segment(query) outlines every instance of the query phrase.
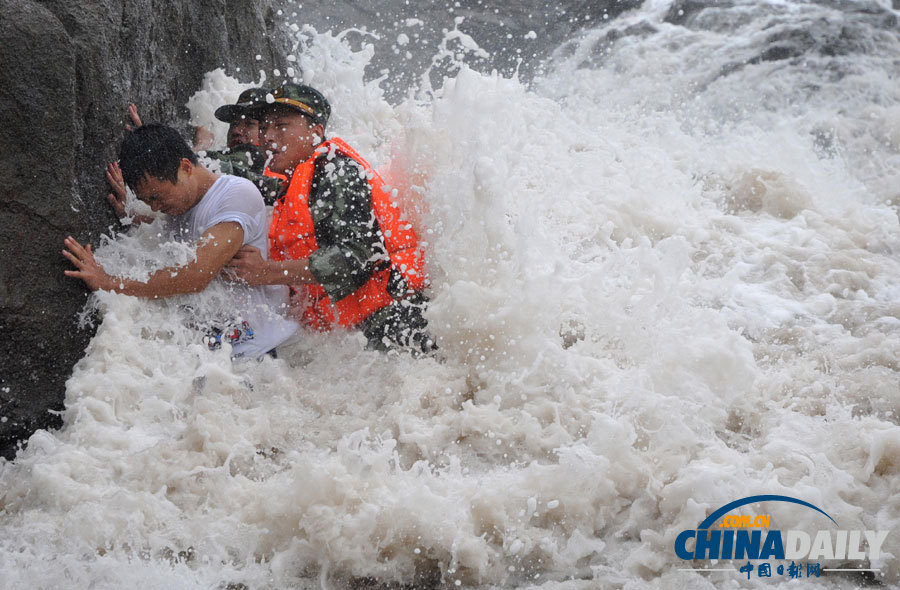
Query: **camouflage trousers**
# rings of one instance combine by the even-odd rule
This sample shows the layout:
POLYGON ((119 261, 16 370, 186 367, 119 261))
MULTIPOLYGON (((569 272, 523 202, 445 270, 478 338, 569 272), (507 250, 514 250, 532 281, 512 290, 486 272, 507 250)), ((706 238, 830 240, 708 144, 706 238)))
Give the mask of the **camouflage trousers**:
POLYGON ((423 294, 416 294, 411 297, 396 301, 374 313, 363 321, 359 327, 368 340, 368 348, 383 351, 396 350, 410 353, 415 356, 430 355, 436 351, 438 347, 427 330, 427 321, 424 316, 424 311, 427 306, 428 299, 423 294))

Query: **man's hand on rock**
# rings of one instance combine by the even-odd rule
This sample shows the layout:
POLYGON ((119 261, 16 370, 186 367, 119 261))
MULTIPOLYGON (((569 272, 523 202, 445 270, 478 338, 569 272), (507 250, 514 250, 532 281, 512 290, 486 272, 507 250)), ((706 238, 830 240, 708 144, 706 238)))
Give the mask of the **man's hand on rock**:
POLYGON ((138 113, 137 107, 135 103, 130 103, 128 107, 128 113, 129 117, 133 124, 133 126, 128 124, 124 125, 127 131, 131 131, 135 128, 142 126, 142 121, 138 113))
POLYGON ((61 252, 78 270, 65 270, 64 275, 71 277, 81 279, 91 291, 104 290, 112 290, 115 282, 114 278, 107 274, 95 259, 90 245, 84 246, 70 236, 64 240, 65 249, 61 252))
POLYGON ((113 192, 108 194, 107 198, 115 213, 121 221, 126 215, 126 189, 124 180, 122 176, 121 170, 117 162, 108 163, 106 174, 107 180, 113 192))
MULTIPOLYGON (((107 199, 119 220, 124 224, 128 224, 128 213, 126 209, 127 194, 126 187, 121 170, 117 162, 113 162, 108 164, 106 176, 108 183, 114 192, 107 194, 107 199)), ((148 223, 153 221, 152 217, 140 215, 133 215, 130 219, 130 224, 135 224, 148 223)))

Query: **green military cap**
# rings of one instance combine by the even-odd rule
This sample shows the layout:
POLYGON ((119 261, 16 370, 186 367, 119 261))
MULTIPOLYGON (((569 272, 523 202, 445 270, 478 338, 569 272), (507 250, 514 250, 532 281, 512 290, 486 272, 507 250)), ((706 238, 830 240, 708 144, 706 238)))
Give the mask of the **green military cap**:
POLYGON ((326 125, 331 112, 331 107, 323 95, 317 90, 307 85, 286 83, 270 92, 273 99, 266 99, 262 107, 281 104, 298 111, 309 117, 316 124, 326 125))
POLYGON ((230 123, 238 120, 243 116, 252 116, 253 107, 265 102, 266 90, 262 88, 251 88, 242 92, 239 96, 236 104, 229 104, 219 107, 214 113, 216 118, 223 122, 230 123))

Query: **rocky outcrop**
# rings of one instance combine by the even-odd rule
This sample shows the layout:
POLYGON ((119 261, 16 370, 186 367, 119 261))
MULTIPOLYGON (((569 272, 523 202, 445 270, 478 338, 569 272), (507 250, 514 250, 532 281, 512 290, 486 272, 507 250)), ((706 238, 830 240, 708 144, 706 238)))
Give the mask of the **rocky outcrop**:
POLYGON ((94 243, 115 221, 105 201, 104 163, 115 159, 128 102, 137 101, 146 120, 187 121, 183 105, 199 87, 204 73, 221 66, 233 74, 239 66, 245 73, 271 67, 282 52, 275 9, 268 0, 175 0, 151 3, 140 0, 0 0, 0 112, 4 113, 0 133, 0 409, 0 455, 13 456, 16 443, 37 428, 55 426, 57 419, 51 411, 61 409, 66 381, 92 334, 77 327, 75 319, 87 295, 82 285, 63 276, 67 264, 61 255, 62 239, 70 234, 94 243))

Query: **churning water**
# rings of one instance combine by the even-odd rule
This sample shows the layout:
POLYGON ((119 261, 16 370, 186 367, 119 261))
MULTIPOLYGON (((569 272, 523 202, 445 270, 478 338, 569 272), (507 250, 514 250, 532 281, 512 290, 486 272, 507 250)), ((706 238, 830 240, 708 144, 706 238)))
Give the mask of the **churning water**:
MULTIPOLYGON (((267 76, 300 75, 331 98, 335 113, 330 131, 354 144, 400 188, 428 250, 432 303, 428 316, 441 358, 421 360, 369 352, 357 333, 308 334, 278 358, 232 367, 227 351, 208 352, 185 322, 177 302, 148 302, 104 293, 94 298, 100 328, 68 383, 64 429, 35 434, 14 462, 0 462, 0 588, 338 588, 377 581, 465 588, 496 586, 556 589, 761 587, 850 588, 865 584, 895 586, 900 578, 900 53, 897 14, 887 2, 651 2, 560 46, 530 84, 467 68, 465 59, 482 51, 461 25, 436 55, 453 73, 438 83, 426 75, 405 101, 393 105, 364 73, 372 48, 353 51, 342 36, 299 29, 293 70, 267 76), (674 538, 731 500, 757 494, 784 494, 820 506, 843 528, 891 531, 877 560, 823 562, 823 567, 877 570, 867 577, 842 572, 799 580, 747 578, 728 560, 709 566, 733 570, 699 574, 673 552, 674 538)), ((153 225, 103 244, 97 255, 115 271, 136 276, 189 255, 160 241, 153 225)), ((215 72, 191 104, 198 121, 238 92, 238 83, 215 72)), ((782 527, 812 532, 824 526, 815 512, 778 504, 763 509, 782 527)))

